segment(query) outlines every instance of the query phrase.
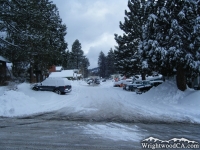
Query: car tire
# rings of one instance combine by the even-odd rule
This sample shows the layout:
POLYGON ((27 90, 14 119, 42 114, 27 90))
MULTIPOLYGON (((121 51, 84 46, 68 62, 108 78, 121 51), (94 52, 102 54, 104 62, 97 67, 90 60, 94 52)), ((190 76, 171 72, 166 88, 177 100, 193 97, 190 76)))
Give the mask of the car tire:
POLYGON ((34 87, 33 86, 33 90, 38 91, 38 88, 34 87))
POLYGON ((60 90, 55 90, 55 94, 56 92, 59 96, 60 95, 62 94, 60 90))

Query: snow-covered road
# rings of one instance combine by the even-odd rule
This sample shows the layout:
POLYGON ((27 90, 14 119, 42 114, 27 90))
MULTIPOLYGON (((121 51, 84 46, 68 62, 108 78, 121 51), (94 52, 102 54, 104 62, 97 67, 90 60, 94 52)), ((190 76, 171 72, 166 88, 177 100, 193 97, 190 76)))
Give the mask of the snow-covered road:
POLYGON ((130 149, 141 148, 140 141, 150 136, 167 140, 173 137, 183 137, 198 141, 200 133, 199 134, 200 112, 199 110, 200 104, 199 100, 200 92, 189 89, 184 92, 178 91, 173 81, 168 81, 144 94, 138 95, 133 92, 124 91, 120 88, 114 87, 112 81, 103 82, 97 86, 88 85, 83 81, 72 81, 72 92, 65 95, 58 95, 52 92, 38 91, 34 91, 30 89, 30 84, 26 83, 20 84, 16 91, 3 87, 0 88, 0 118, 1 122, 0 127, 0 145, 4 146, 3 148, 26 148, 46 148, 50 149, 64 147, 74 147, 71 149, 80 149, 84 147, 87 149, 95 149, 107 148, 108 149, 130 149), (196 124, 182 124, 185 123, 198 123, 196 124))
POLYGON ((17 91, 1 89, 0 102, 0 116, 9 117, 18 116, 22 116, 55 111, 58 116, 62 115, 63 117, 67 118, 87 120, 100 121, 134 122, 183 122, 200 123, 200 103, 199 99, 200 95, 200 91, 189 89, 184 92, 178 90, 172 81, 167 81, 161 85, 152 89, 148 92, 141 95, 138 95, 133 92, 128 92, 121 89, 123 88, 113 87, 113 81, 103 82, 97 86, 88 85, 83 81, 71 81, 73 89, 71 93, 64 95, 58 95, 52 92, 44 91, 33 91, 28 83, 19 84, 17 91))

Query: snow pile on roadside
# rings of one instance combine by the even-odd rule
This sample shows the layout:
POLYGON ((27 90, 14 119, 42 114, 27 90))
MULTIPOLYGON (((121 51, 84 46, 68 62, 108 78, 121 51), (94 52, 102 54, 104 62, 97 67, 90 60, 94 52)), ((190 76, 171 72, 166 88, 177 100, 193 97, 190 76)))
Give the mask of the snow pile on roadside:
POLYGON ((5 88, 7 87, 4 86, 0 87, 0 96, 4 94, 4 91, 7 89, 5 88))
POLYGON ((41 106, 37 100, 24 94, 24 93, 11 90, 9 91, 4 91, 4 94, 0 96, 0 116, 16 116, 16 114, 19 115, 24 115, 33 113, 37 113, 37 112, 41 107, 41 106))
POLYGON ((168 105, 177 104, 185 97, 190 94, 191 94, 196 91, 192 89, 188 89, 185 91, 184 92, 179 90, 176 85, 175 81, 167 81, 161 84, 156 87, 154 87, 147 92, 141 95, 143 96, 140 96, 144 99, 148 99, 148 102, 155 103, 163 104, 168 105))
POLYGON ((178 121, 191 122, 200 123, 200 110, 199 112, 200 104, 200 98, 199 100, 200 95, 200 91, 196 91, 193 89, 189 89, 189 88, 185 91, 184 92, 179 90, 178 89, 175 82, 173 81, 167 81, 162 84, 156 87, 154 87, 147 92, 141 95, 141 98, 140 96, 142 102, 146 103, 146 110, 149 110, 155 113, 155 116, 157 116, 161 119, 168 118, 168 120, 172 121, 178 121))

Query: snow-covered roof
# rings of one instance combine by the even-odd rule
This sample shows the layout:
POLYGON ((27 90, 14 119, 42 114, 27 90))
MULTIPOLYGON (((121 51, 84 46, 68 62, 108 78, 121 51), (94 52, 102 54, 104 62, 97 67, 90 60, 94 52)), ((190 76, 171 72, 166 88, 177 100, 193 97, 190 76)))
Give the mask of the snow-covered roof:
POLYGON ((6 63, 7 68, 10 70, 12 69, 12 65, 14 64, 11 63, 6 63))
POLYGON ((0 56, 0 61, 3 61, 9 63, 11 62, 2 56, 0 56))
POLYGON ((56 66, 56 71, 61 71, 62 70, 62 66, 56 66))
POLYGON ((81 74, 76 74, 77 77, 81 77, 83 75, 81 74))
POLYGON ((63 70, 60 72, 53 72, 48 76, 51 77, 76 77, 76 73, 75 75, 74 70, 63 70))

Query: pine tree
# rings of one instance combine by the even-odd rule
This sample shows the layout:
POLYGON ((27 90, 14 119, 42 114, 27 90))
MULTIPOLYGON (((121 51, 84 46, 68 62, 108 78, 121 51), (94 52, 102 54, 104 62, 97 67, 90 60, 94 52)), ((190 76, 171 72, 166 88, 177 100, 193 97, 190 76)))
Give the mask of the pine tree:
POLYGON ((71 60, 73 64, 72 65, 73 69, 80 69, 81 66, 80 65, 83 58, 83 55, 84 53, 82 49, 81 44, 77 38, 72 45, 71 56, 71 60))
POLYGON ((107 60, 106 63, 106 67, 107 65, 106 70, 106 77, 108 77, 113 74, 116 73, 115 64, 114 65, 115 61, 115 57, 114 52, 112 49, 113 48, 111 48, 107 55, 106 60, 107 60))
POLYGON ((186 88, 186 71, 190 74, 194 72, 198 72, 199 59, 196 54, 199 54, 198 49, 194 49, 194 40, 196 35, 194 34, 193 30, 196 26, 194 21, 199 19, 196 18, 199 16, 197 6, 197 1, 195 0, 188 1, 188 0, 183 1, 175 0, 170 1, 156 2, 152 4, 154 8, 154 13, 149 14, 147 21, 143 30, 144 37, 139 48, 140 52, 141 60, 146 60, 148 67, 152 70, 156 70, 160 71, 164 73, 172 73, 175 68, 177 71, 177 77, 176 75, 177 82, 177 86, 180 90, 184 91, 186 88))
POLYGON ((70 54, 69 50, 68 50, 64 52, 63 55, 63 60, 61 65, 65 70, 70 68, 70 54))
POLYGON ((89 72, 88 69, 88 68, 90 65, 88 58, 85 56, 81 46, 81 44, 77 38, 77 41, 76 39, 72 45, 72 47, 71 51, 68 56, 69 60, 67 63, 67 69, 79 69, 80 73, 84 76, 82 77, 87 77, 89 72))
POLYGON ((169 38, 168 35, 169 18, 170 16, 168 11, 165 7, 166 1, 156 1, 158 2, 153 1, 149 1, 146 6, 145 13, 148 17, 144 23, 143 28, 143 35, 141 39, 142 39, 138 48, 139 49, 138 53, 141 66, 143 74, 143 76, 147 73, 151 73, 152 71, 156 71, 160 72, 165 73, 163 69, 169 71, 166 66, 163 65, 166 50, 165 45, 169 42, 167 42, 169 38))
POLYGON ((116 34, 115 35, 115 39, 118 45, 115 51, 115 57, 116 61, 115 63, 118 71, 123 74, 127 76, 130 76, 134 74, 139 71, 138 68, 137 64, 135 62, 138 58, 137 52, 139 43, 142 37, 142 27, 146 18, 146 15, 144 14, 145 6, 146 1, 144 0, 128 0, 128 5, 129 11, 125 11, 125 19, 124 23, 120 23, 120 29, 124 31, 125 32, 122 37, 116 34))
POLYGON ((88 68, 90 65, 88 58, 85 57, 87 56, 83 56, 82 60, 81 61, 80 67, 80 71, 84 78, 86 78, 87 77, 89 73, 88 68))
POLYGON ((102 78, 106 77, 106 58, 105 54, 101 51, 99 55, 98 61, 99 73, 100 77, 104 77, 102 78))
POLYGON ((30 74, 32 77, 32 72, 40 70, 42 72, 47 70, 50 65, 55 64, 62 63, 63 59, 63 55, 67 47, 67 43, 65 42, 64 37, 66 34, 66 26, 62 24, 62 21, 59 16, 58 10, 55 5, 47 0, 40 0, 36 1, 32 0, 27 1, 21 0, 16 1, 14 0, 5 0, 4 6, 6 6, 6 13, 0 17, 0 19, 5 27, 7 33, 7 37, 6 41, 7 45, 3 52, 4 55, 13 62, 13 70, 17 71, 22 64, 26 66, 29 64, 30 68, 30 74))

